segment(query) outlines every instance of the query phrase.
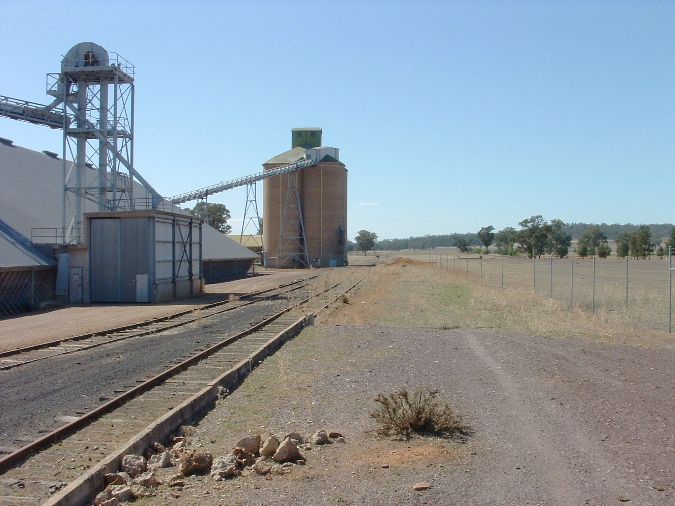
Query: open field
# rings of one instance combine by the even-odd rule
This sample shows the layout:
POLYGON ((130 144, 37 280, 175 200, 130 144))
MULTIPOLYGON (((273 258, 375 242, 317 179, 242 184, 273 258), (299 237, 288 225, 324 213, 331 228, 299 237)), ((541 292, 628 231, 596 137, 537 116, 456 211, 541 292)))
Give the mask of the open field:
MULTIPOLYGON (((576 309, 597 314, 600 319, 609 322, 621 317, 630 327, 668 331, 669 285, 668 259, 655 257, 646 260, 610 258, 595 260, 595 268, 593 259, 574 257, 562 259, 539 258, 532 260, 522 257, 504 257, 496 255, 480 255, 462 254, 453 248, 449 250, 419 251, 407 251, 400 254, 413 258, 433 263, 440 269, 463 275, 467 278, 488 286, 534 291, 544 297, 554 298, 570 311, 576 309)), ((399 253, 381 252, 379 256, 391 258, 399 253)))
MULTIPOLYGON (((299 432, 306 436, 321 428, 342 432, 347 442, 303 450, 307 463, 279 475, 259 476, 250 472, 241 477, 215 482, 209 477, 189 477, 181 488, 160 485, 155 496, 141 499, 138 504, 491 504, 669 504, 675 500, 673 458, 675 453, 674 338, 661 331, 636 332, 616 322, 565 305, 524 289, 498 289, 479 283, 462 273, 447 272, 420 257, 374 267, 352 267, 368 275, 358 290, 263 363, 232 393, 189 431, 188 446, 224 456, 242 435, 299 432), (407 442, 379 438, 368 412, 375 408, 374 397, 401 387, 437 387, 475 432, 466 442, 437 438, 415 438, 407 442), (414 483, 429 482, 432 488, 421 492, 413 491, 414 483)), ((167 469, 165 479, 176 470, 167 469)))

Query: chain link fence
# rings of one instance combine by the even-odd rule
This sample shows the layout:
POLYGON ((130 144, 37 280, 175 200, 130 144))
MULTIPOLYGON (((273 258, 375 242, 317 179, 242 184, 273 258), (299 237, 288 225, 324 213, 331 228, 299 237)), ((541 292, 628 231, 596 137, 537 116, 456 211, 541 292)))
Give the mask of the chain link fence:
POLYGON ((531 259, 496 255, 473 255, 446 253, 429 255, 429 259, 441 268, 494 287, 503 288, 529 289, 538 294, 556 299, 571 309, 577 307, 591 313, 614 312, 621 313, 641 327, 672 332, 673 292, 672 288, 673 264, 672 256, 675 252, 670 250, 668 256, 643 259, 627 258, 559 258, 543 257, 531 259))
POLYGON ((51 267, 27 268, 0 268, 0 317, 10 316, 42 308, 46 303, 53 302, 55 297, 56 268, 51 267))

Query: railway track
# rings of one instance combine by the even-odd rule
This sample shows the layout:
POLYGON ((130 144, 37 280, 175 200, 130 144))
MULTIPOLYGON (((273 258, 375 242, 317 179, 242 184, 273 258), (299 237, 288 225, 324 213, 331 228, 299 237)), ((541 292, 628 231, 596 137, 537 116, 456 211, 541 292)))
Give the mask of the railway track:
POLYGON ((359 281, 340 282, 321 289, 245 331, 227 338, 119 395, 62 427, 25 446, 0 460, 0 505, 35 504, 55 504, 66 505, 87 503, 104 484, 104 474, 117 470, 123 456, 130 453, 143 453, 152 442, 164 440, 181 425, 194 421, 215 402, 223 388, 232 389, 263 359, 313 320, 316 315, 358 285, 359 281))
POLYGON ((307 286, 308 281, 317 277, 312 276, 307 278, 286 283, 276 287, 251 293, 237 300, 225 300, 202 305, 192 309, 138 323, 115 328, 95 333, 91 333, 55 340, 26 347, 0 352, 0 370, 8 370, 35 362, 82 351, 128 339, 154 334, 192 323, 196 321, 208 318, 271 298, 284 295, 301 289, 307 286))

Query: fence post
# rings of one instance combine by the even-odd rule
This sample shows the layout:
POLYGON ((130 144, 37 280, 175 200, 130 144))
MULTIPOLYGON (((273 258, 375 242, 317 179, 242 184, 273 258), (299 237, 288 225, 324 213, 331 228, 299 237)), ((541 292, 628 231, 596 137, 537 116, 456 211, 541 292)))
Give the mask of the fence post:
POLYGON ((467 279, 469 276, 469 258, 467 255, 466 260, 466 273, 467 279))
POLYGON ((596 313, 595 312, 595 304, 596 274, 596 259, 597 258, 593 257, 593 276, 592 297, 592 314, 596 313))
POLYGON ((570 311, 572 312, 573 308, 573 304, 574 286, 574 261, 575 260, 571 259, 571 280, 570 287, 571 285, 570 300, 570 311))
POLYGON ((480 279, 482 282, 483 276, 483 257, 481 254, 480 259, 480 279))
POLYGON ((629 258, 627 254, 625 258, 626 262, 626 266, 625 272, 626 270, 625 283, 625 306, 628 307, 628 303, 629 277, 629 258))
POLYGON ((553 254, 551 254, 550 261, 550 297, 552 300, 553 296, 553 254))
POLYGON ((669 333, 672 333, 672 274, 673 270, 672 263, 672 246, 670 246, 668 251, 669 255, 669 262, 668 266, 669 270, 669 333))
POLYGON ((533 251, 533 258, 532 256, 533 262, 533 289, 536 295, 536 257, 533 251))
POLYGON ((504 286, 504 257, 502 254, 501 259, 501 287, 503 290, 504 286))

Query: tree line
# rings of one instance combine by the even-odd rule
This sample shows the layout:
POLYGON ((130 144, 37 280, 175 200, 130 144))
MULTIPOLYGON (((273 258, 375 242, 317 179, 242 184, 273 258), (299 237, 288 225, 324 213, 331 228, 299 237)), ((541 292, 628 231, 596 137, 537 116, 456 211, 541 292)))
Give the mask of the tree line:
POLYGON ((525 219, 518 223, 519 229, 510 226, 496 232, 492 225, 484 226, 476 233, 437 235, 429 235, 404 239, 389 239, 377 241, 373 248, 381 250, 430 249, 441 247, 456 247, 463 252, 474 250, 480 251, 481 245, 487 252, 492 245, 498 254, 511 255, 525 254, 530 258, 543 255, 553 255, 559 257, 568 256, 574 237, 578 241, 576 251, 580 257, 593 256, 604 258, 611 254, 610 240, 616 241, 616 254, 620 257, 632 256, 644 258, 653 254, 662 255, 667 254, 669 245, 675 249, 675 227, 671 224, 644 225, 620 224, 595 224, 565 223, 559 219, 547 221, 539 214, 525 219), (670 236, 662 245, 660 238, 665 237, 670 236))

